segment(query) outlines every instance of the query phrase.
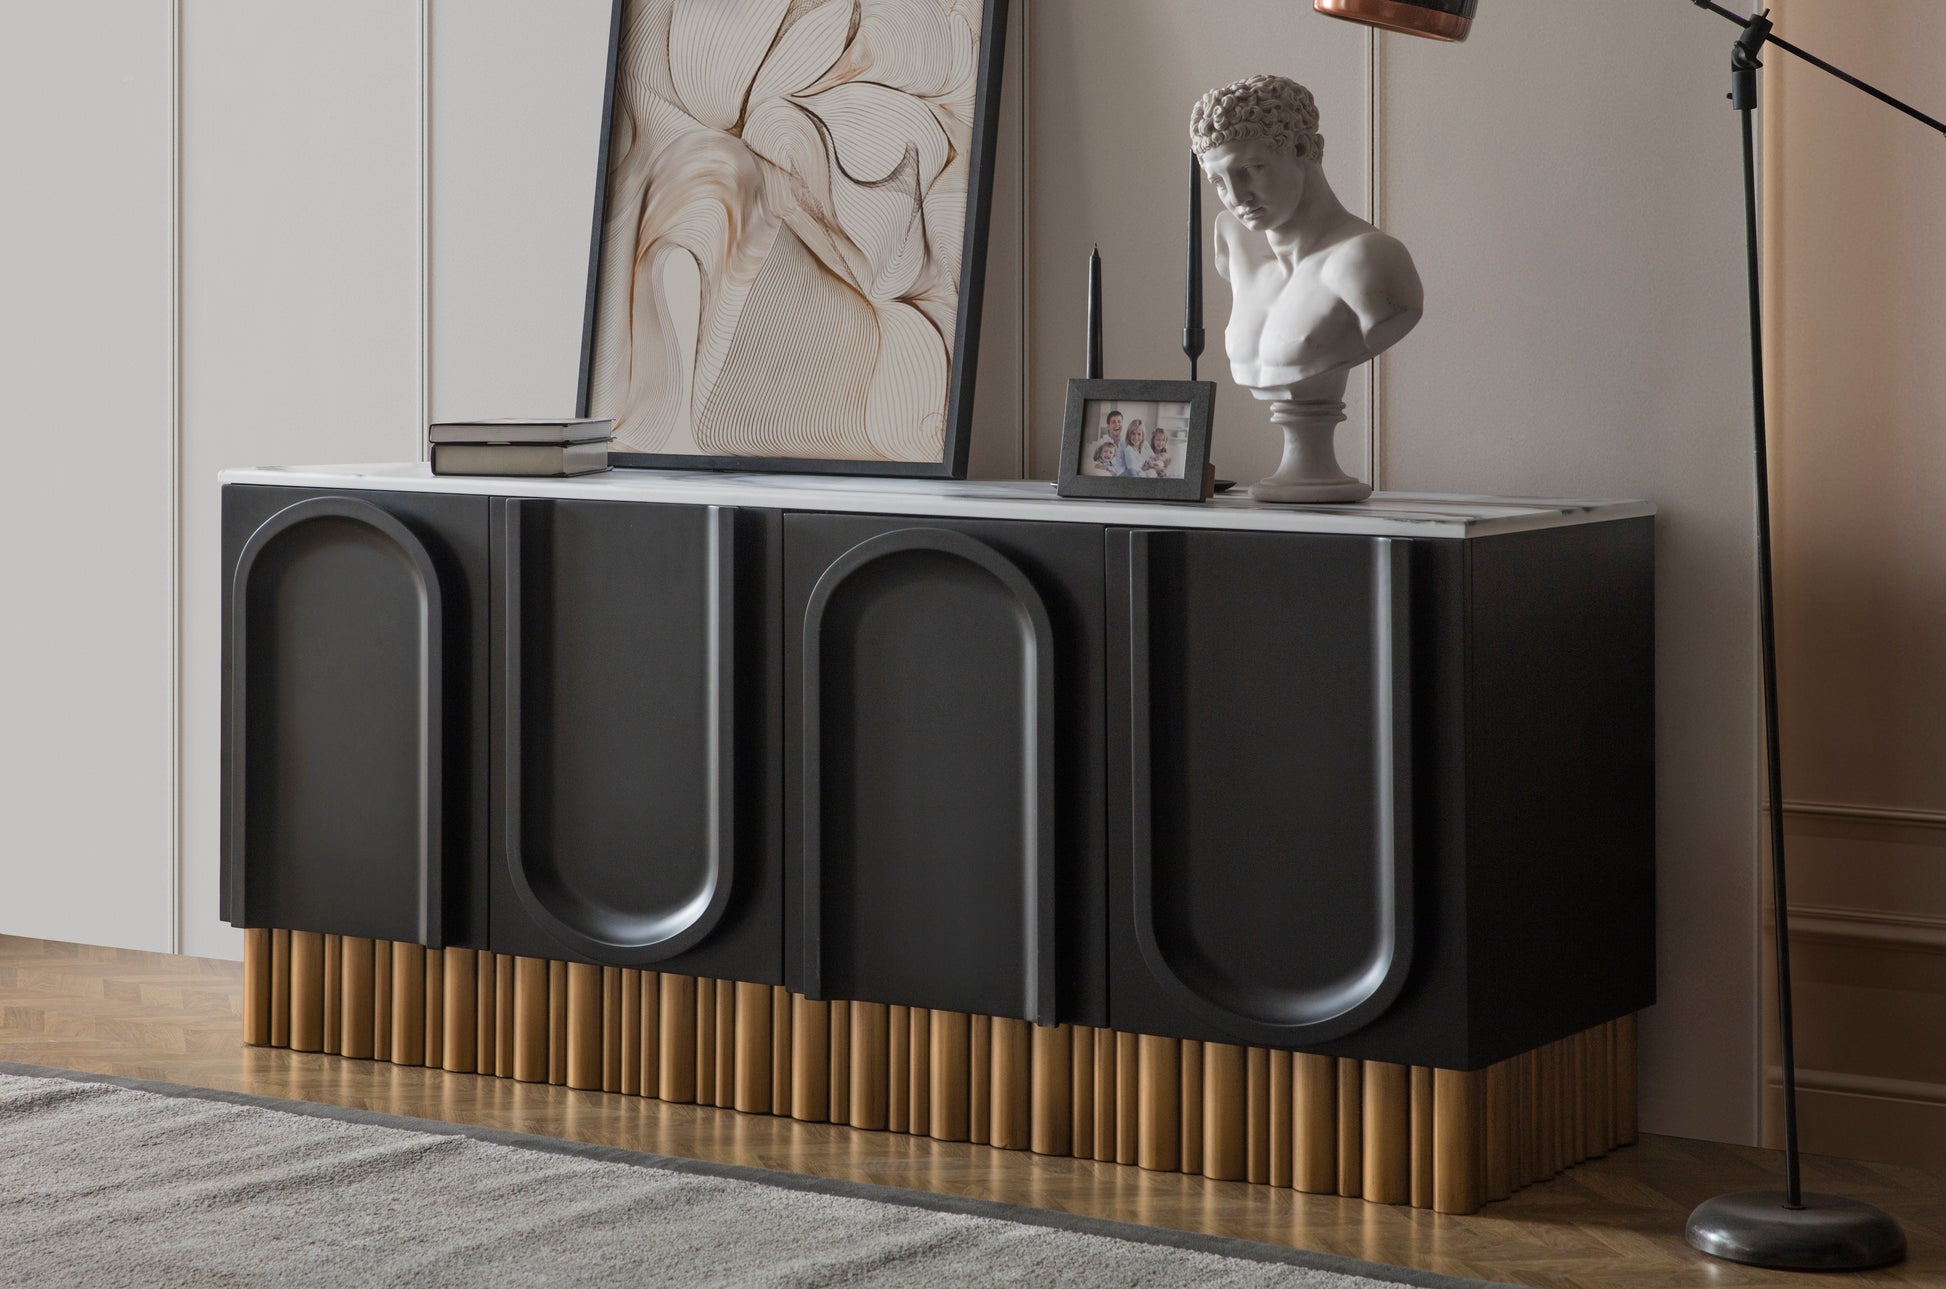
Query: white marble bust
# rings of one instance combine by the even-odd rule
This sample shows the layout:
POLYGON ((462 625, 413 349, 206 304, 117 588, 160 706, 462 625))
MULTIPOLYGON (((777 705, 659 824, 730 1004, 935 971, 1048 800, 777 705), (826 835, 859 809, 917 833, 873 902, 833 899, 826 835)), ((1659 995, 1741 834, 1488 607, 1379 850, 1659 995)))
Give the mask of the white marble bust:
POLYGON ((1214 221, 1216 271, 1232 285, 1233 307, 1225 335, 1234 380, 1270 405, 1271 419, 1286 437, 1278 470, 1251 488, 1256 499, 1277 502, 1362 501, 1372 489, 1339 469, 1332 444, 1349 372, 1399 341, 1421 318, 1424 292, 1405 246, 1345 209, 1324 178, 1318 109, 1308 89, 1282 76, 1256 76, 1208 92, 1191 112, 1192 146, 1225 208, 1214 221))

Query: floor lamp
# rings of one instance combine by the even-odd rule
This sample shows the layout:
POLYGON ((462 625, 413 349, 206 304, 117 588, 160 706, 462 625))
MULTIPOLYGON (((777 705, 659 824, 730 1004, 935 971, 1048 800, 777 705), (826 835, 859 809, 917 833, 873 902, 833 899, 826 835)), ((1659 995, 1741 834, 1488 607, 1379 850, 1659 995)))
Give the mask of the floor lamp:
MULTIPOLYGON (((1756 182, 1752 113, 1757 107, 1760 54, 1767 45, 1781 49, 1946 135, 1946 125, 1773 34, 1767 10, 1746 18, 1708 0, 1690 0, 1744 29, 1733 47, 1731 101, 1741 120, 1751 355, 1762 678, 1780 1045, 1782 1058, 1786 1183, 1783 1191, 1752 1191, 1717 1196, 1694 1209, 1687 1226, 1689 1244, 1714 1257, 1777 1269, 1856 1270, 1897 1262, 1906 1252, 1905 1234, 1890 1216, 1874 1206, 1843 1197, 1803 1192, 1800 1179, 1779 733, 1759 275, 1756 182)), ((1386 29, 1445 40, 1464 40, 1477 0, 1313 0, 1316 11, 1386 29)))

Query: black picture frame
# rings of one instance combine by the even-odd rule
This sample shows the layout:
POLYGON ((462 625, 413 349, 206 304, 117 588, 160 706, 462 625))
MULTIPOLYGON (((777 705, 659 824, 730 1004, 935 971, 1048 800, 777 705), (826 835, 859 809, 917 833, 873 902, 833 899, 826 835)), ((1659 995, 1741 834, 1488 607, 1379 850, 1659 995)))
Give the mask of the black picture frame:
MULTIPOLYGON (((812 457, 610 452, 612 467, 964 479, 968 466, 1000 109, 1002 71, 1010 0, 983 0, 967 189, 967 202, 940 461, 855 460, 812 457)), ((576 401, 576 416, 590 416, 599 279, 608 201, 609 168, 624 21, 630 0, 612 0, 604 98, 576 401)))
POLYGON ((1057 492, 1061 497, 1111 500, 1199 502, 1212 494, 1210 456, 1216 386, 1214 382, 1104 379, 1068 381, 1057 492), (1087 409, 1091 404, 1105 403, 1189 404, 1189 421, 1183 473, 1179 478, 1104 477, 1083 473, 1082 458, 1098 442, 1088 422, 1087 409))

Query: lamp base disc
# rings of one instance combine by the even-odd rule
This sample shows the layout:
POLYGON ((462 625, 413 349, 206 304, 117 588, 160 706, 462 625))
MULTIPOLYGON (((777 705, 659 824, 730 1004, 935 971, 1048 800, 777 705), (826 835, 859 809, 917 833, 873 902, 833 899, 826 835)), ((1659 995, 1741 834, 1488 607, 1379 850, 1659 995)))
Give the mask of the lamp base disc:
POLYGON ((1689 1245, 1716 1258, 1774 1269, 1801 1270, 1860 1270, 1899 1262, 1906 1254, 1905 1234, 1893 1218, 1875 1206, 1840 1196, 1804 1193, 1801 1208, 1788 1208, 1784 1191, 1753 1191, 1722 1195, 1698 1205, 1689 1219, 1686 1232, 1689 1245))

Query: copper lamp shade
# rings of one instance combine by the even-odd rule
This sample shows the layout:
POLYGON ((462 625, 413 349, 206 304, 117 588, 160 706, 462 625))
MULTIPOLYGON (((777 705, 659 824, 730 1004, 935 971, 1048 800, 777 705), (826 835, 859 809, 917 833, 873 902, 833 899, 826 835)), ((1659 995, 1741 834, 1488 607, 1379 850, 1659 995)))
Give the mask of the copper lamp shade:
POLYGON ((1314 0, 1314 10, 1320 14, 1362 23, 1383 29, 1448 41, 1463 41, 1468 34, 1477 0, 1314 0))

